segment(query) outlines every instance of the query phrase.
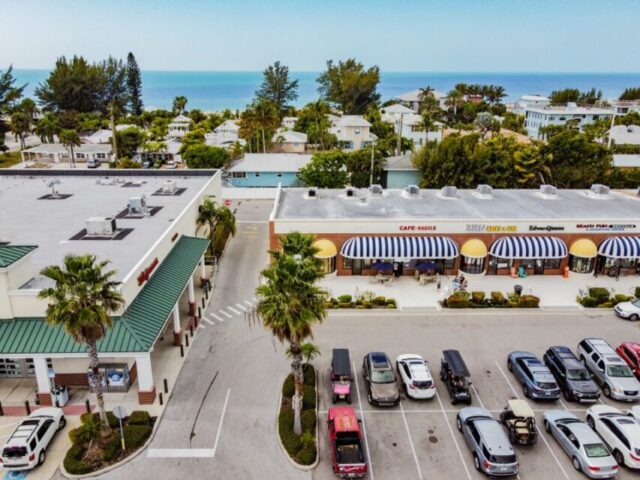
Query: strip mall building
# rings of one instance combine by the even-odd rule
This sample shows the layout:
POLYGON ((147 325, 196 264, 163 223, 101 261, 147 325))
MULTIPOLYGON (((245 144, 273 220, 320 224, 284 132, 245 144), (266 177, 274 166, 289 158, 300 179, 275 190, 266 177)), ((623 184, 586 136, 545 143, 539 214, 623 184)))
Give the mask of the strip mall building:
POLYGON ((270 246, 277 249, 279 236, 294 231, 315 234, 319 257, 324 258, 326 271, 340 275, 366 275, 375 273, 375 262, 393 262, 400 274, 413 275, 420 263, 431 264, 439 273, 456 274, 460 271, 470 274, 506 275, 518 272, 530 275, 597 272, 606 274, 619 267, 628 274, 635 273, 640 264, 640 199, 635 192, 611 191, 603 185, 594 185, 590 190, 557 190, 549 185, 537 190, 496 190, 481 185, 475 190, 460 190, 448 186, 440 190, 422 190, 410 186, 403 190, 361 189, 327 190, 321 189, 288 189, 279 191, 270 220, 270 246))

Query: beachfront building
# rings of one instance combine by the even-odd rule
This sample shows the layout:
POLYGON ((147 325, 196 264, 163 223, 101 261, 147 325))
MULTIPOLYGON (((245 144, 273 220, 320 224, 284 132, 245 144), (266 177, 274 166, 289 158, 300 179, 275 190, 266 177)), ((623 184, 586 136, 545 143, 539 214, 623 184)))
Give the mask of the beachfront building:
POLYGON ((124 309, 114 314, 113 325, 98 344, 101 366, 106 372, 106 392, 136 391, 140 404, 152 404, 163 379, 154 375, 154 367, 163 367, 168 355, 175 358, 183 330, 196 326, 196 290, 209 279, 204 259, 210 240, 195 236, 198 209, 205 198, 221 199, 220 172, 213 170, 138 170, 134 172, 114 169, 105 171, 0 170, 0 190, 6 203, 15 207, 0 209, 0 375, 0 385, 6 378, 27 380, 21 387, 36 392, 41 405, 51 405, 50 384, 53 375, 57 384, 80 390, 88 389, 88 359, 85 347, 77 343, 60 327, 51 327, 44 318, 48 301, 38 298, 39 291, 53 284, 39 273, 46 265, 60 265, 67 254, 92 254, 100 261, 109 260, 108 268, 116 271, 114 280, 121 282, 120 291, 125 301, 124 309))
POLYGON ((617 115, 626 115, 630 113, 640 113, 640 100, 613 100, 609 102, 609 103, 617 115))
POLYGON ((347 151, 355 151, 369 146, 378 138, 370 132, 371 125, 362 115, 343 115, 332 120, 332 125, 329 129, 329 133, 335 135, 338 141, 338 144, 341 149, 347 151))
POLYGON ((526 109, 530 107, 535 108, 544 108, 550 105, 550 100, 548 97, 540 95, 524 95, 519 97, 515 104, 513 104, 512 109, 513 112, 523 115, 526 113, 526 109))
POLYGON ((366 189, 318 189, 308 188, 284 189, 279 192, 270 219, 270 248, 277 249, 280 235, 296 231, 312 234, 333 254, 324 256, 326 269, 339 275, 373 275, 381 263, 395 263, 395 272, 413 276, 421 268, 449 275, 457 273, 518 276, 533 275, 557 275, 570 272, 587 274, 596 271, 606 274, 618 268, 633 274, 640 265, 640 198, 633 192, 614 192, 602 185, 594 185, 590 190, 558 190, 546 184, 539 190, 497 190, 483 184, 475 190, 459 190, 454 187, 446 187, 440 190, 424 190, 414 187, 387 191, 376 185, 366 189))
POLYGON ((285 187, 292 187, 301 185, 298 175, 299 170, 311 161, 312 155, 306 154, 284 153, 246 153, 243 158, 235 162, 228 170, 228 182, 235 187, 251 187, 274 188, 280 186, 285 187))
POLYGON ((280 130, 274 134, 271 141, 273 150, 278 153, 304 153, 308 142, 308 138, 306 133, 298 132, 290 130, 280 130))
POLYGON ((383 174, 381 182, 383 187, 389 189, 402 189, 414 185, 419 185, 421 178, 420 172, 413 164, 410 153, 405 155, 393 156, 385 159, 385 163, 383 169, 383 174))
MULTIPOLYGON (((35 146, 21 151, 22 162, 51 163, 69 163, 71 160, 70 150, 65 146, 59 143, 49 143, 35 146)), ((110 143, 102 144, 104 143, 96 144, 87 143, 74 147, 74 161, 80 163, 84 163, 90 160, 96 160, 102 163, 112 161, 113 157, 112 147, 110 143)))
MULTIPOLYGON (((394 100, 406 106, 415 112, 419 112, 421 89, 416 89, 397 96, 394 100)), ((440 108, 444 109, 448 107, 446 107, 446 102, 447 98, 445 94, 441 92, 433 90, 431 93, 438 102, 440 108)))
POLYGON ((189 130, 192 123, 192 120, 188 117, 184 115, 180 114, 171 121, 168 125, 168 136, 171 138, 182 138, 189 130))
POLYGON ((541 128, 553 125, 563 125, 570 121, 576 122, 579 127, 589 124, 601 119, 610 119, 614 113, 612 109, 599 107, 586 107, 578 106, 574 103, 568 103, 567 106, 531 107, 526 107, 525 112, 525 128, 529 136, 535 138, 542 138, 541 128))
POLYGON ((281 122, 281 126, 286 129, 293 130, 297 121, 297 117, 290 116, 286 116, 285 118, 284 116, 281 122))
POLYGON ((225 121, 213 130, 213 132, 205 134, 205 143, 210 146, 230 147, 237 142, 244 146, 246 140, 239 138, 239 126, 236 121, 230 119, 225 121))
POLYGON ((429 132, 425 132, 423 119, 421 115, 417 114, 409 108, 401 104, 394 104, 380 109, 381 119, 393 125, 396 133, 401 131, 404 138, 411 140, 414 145, 419 148, 423 146, 428 141, 440 141, 442 138, 442 130, 443 124, 440 122, 433 122, 429 132))

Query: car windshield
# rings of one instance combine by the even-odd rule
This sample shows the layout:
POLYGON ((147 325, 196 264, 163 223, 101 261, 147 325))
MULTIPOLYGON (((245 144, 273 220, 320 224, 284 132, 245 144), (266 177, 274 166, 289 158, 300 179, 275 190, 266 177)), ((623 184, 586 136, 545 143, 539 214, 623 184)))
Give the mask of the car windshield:
POLYGON ((395 381, 393 374, 391 370, 377 370, 373 369, 371 376, 371 381, 374 383, 391 383, 395 381))
POLYGON ((586 369, 577 369, 575 370, 568 370, 567 375, 569 380, 579 381, 583 381, 590 380, 590 376, 586 369))
POLYGON ((609 455, 607 448, 601 443, 596 443, 594 444, 585 444, 584 447, 586 455, 591 458, 604 457, 609 455))
POLYGON ((2 456, 6 458, 18 458, 23 457, 27 455, 27 451, 26 447, 22 446, 15 446, 13 447, 6 447, 3 451, 2 456))
POLYGON ((632 302, 633 307, 634 306, 638 308, 640 308, 640 299, 638 299, 632 302))
POLYGON ((609 365, 607 368, 607 372, 608 376, 613 377, 632 377, 633 374, 629 367, 625 365, 609 365))

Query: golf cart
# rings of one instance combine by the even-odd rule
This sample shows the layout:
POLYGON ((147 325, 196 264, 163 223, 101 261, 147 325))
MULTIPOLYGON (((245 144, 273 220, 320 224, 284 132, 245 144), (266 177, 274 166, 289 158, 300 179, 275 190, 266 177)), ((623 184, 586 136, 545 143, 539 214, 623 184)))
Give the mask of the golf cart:
POLYGON ((446 350, 442 352, 440 378, 447 387, 453 405, 460 401, 470 405, 472 401, 470 391, 471 382, 469 373, 465 363, 460 354, 457 350, 446 350))
POLYGON ((500 415, 500 422, 507 428, 509 440, 513 444, 528 445, 532 445, 537 442, 538 432, 536 425, 533 411, 526 401, 518 399, 508 400, 507 405, 500 415))
POLYGON ((335 403, 342 399, 346 400, 350 405, 351 401, 351 387, 352 377, 349 350, 344 348, 335 348, 332 353, 331 372, 332 394, 332 402, 335 403))

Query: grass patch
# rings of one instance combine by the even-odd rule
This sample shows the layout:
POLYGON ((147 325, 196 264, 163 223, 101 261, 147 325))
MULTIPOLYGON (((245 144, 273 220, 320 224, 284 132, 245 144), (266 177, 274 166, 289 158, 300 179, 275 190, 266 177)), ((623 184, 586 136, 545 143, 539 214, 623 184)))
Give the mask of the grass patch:
POLYGON ((9 168, 18 164, 22 161, 21 157, 20 152, 8 152, 4 153, 0 153, 0 168, 9 168))
POLYGON ((315 383, 316 371, 311 364, 305 363, 303 367, 304 378, 303 395, 303 406, 301 414, 301 421, 303 430, 302 435, 298 436, 293 433, 294 413, 292 409, 293 383, 293 377, 290 373, 285 380, 282 388, 283 394, 278 421, 278 430, 281 441, 290 457, 300 465, 311 465, 316 461, 317 455, 315 436, 317 419, 316 404, 316 387, 315 383))

